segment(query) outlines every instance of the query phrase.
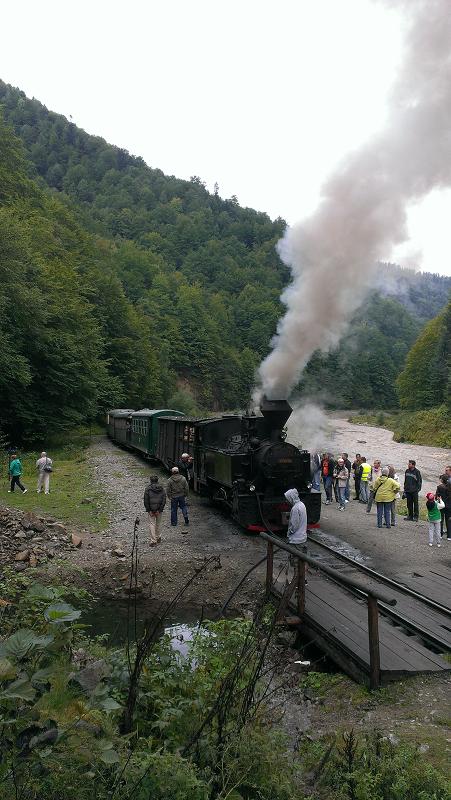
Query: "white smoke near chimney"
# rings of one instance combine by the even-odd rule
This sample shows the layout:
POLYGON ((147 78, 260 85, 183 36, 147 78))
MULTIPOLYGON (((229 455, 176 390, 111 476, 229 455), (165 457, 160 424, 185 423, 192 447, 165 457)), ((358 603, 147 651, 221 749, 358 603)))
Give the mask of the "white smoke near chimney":
POLYGON ((327 351, 337 345, 349 322, 373 282, 378 260, 388 260, 394 247, 407 239, 407 207, 435 188, 451 187, 451 0, 392 0, 387 6, 403 8, 406 26, 405 57, 391 97, 387 126, 370 141, 345 159, 322 187, 321 200, 315 213, 287 230, 278 247, 282 259, 292 270, 292 282, 281 297, 288 309, 279 323, 272 351, 260 366, 254 401, 263 393, 272 398, 286 398, 315 350, 327 351))

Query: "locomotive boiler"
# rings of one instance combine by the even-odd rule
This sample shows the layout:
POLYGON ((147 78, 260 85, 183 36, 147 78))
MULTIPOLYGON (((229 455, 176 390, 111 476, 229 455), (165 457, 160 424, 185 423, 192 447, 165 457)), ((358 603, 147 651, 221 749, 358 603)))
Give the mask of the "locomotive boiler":
POLYGON ((291 413, 292 409, 286 400, 273 400, 263 397, 260 406, 262 416, 227 416, 217 419, 199 421, 194 431, 194 489, 200 493, 209 495, 212 499, 229 507, 233 518, 249 531, 260 531, 269 528, 273 531, 282 531, 288 525, 289 507, 283 493, 290 488, 296 488, 307 509, 308 520, 310 524, 318 523, 320 515, 320 495, 311 491, 310 454, 285 441, 284 426, 291 413))

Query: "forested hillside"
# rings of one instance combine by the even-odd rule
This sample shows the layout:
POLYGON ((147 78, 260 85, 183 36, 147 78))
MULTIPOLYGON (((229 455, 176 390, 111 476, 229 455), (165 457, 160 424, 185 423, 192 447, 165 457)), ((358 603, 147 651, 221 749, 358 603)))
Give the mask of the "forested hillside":
MULTIPOLYGON (((445 404, 451 413, 451 300, 445 309, 436 317, 427 323, 407 356, 405 367, 398 379, 398 384, 401 406, 406 409, 415 410, 428 409, 445 404)), ((451 428, 451 421, 447 427, 451 428)))
MULTIPOLYGON (((290 277, 274 248, 285 227, 283 220, 270 221, 268 215, 240 207, 236 198, 222 200, 217 190, 210 194, 198 177, 185 182, 148 167, 145 162, 77 128, 74 124, 0 81, 0 105, 4 119, 21 139, 25 152, 18 164, 2 163, 10 188, 0 202, 7 212, 17 202, 32 202, 16 195, 15 185, 26 180, 27 190, 39 199, 39 213, 34 210, 36 225, 29 226, 25 212, 13 217, 27 228, 28 257, 43 263, 57 250, 60 264, 74 272, 77 289, 99 342, 91 350, 101 362, 93 400, 78 407, 77 392, 70 394, 70 418, 96 414, 103 406, 118 403, 133 406, 177 402, 178 407, 198 406, 208 409, 243 407, 248 400, 256 366, 267 353, 281 312, 280 294, 290 277), (44 242, 40 228, 44 228, 49 241, 44 242)), ((377 290, 357 315, 340 350, 327 356, 315 355, 299 388, 310 395, 319 393, 327 404, 357 406, 376 402, 383 407, 396 406, 395 378, 402 369, 406 353, 418 335, 422 323, 437 313, 447 300, 451 279, 405 272, 392 265, 380 265, 377 290)), ((48 375, 45 368, 33 370, 20 387, 39 387, 39 374, 48 375)), ((67 397, 55 391, 50 396, 65 418, 67 397)), ((74 374, 89 369, 74 361, 74 374)), ((26 425, 27 430, 38 422, 38 412, 26 425)), ((37 397, 31 390, 30 406, 35 410, 37 397)), ((25 343, 29 334, 27 327, 18 337, 25 343)))

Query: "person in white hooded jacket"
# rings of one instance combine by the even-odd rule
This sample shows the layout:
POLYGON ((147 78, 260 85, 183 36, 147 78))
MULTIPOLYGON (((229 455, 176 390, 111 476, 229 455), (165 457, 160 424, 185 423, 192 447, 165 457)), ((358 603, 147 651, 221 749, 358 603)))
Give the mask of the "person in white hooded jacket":
POLYGON ((304 544, 307 540, 307 512, 304 504, 300 499, 297 489, 290 489, 284 495, 292 507, 291 509, 287 534, 289 544, 304 544))

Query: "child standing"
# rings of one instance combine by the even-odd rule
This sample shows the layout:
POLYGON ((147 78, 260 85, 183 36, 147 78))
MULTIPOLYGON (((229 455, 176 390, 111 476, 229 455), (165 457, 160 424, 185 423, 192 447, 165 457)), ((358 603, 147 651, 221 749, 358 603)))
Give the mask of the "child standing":
POLYGON ((429 525, 429 546, 433 546, 434 540, 435 539, 438 547, 441 547, 441 535, 440 531, 441 515, 437 502, 436 503, 434 493, 430 492, 426 496, 426 503, 429 525))

